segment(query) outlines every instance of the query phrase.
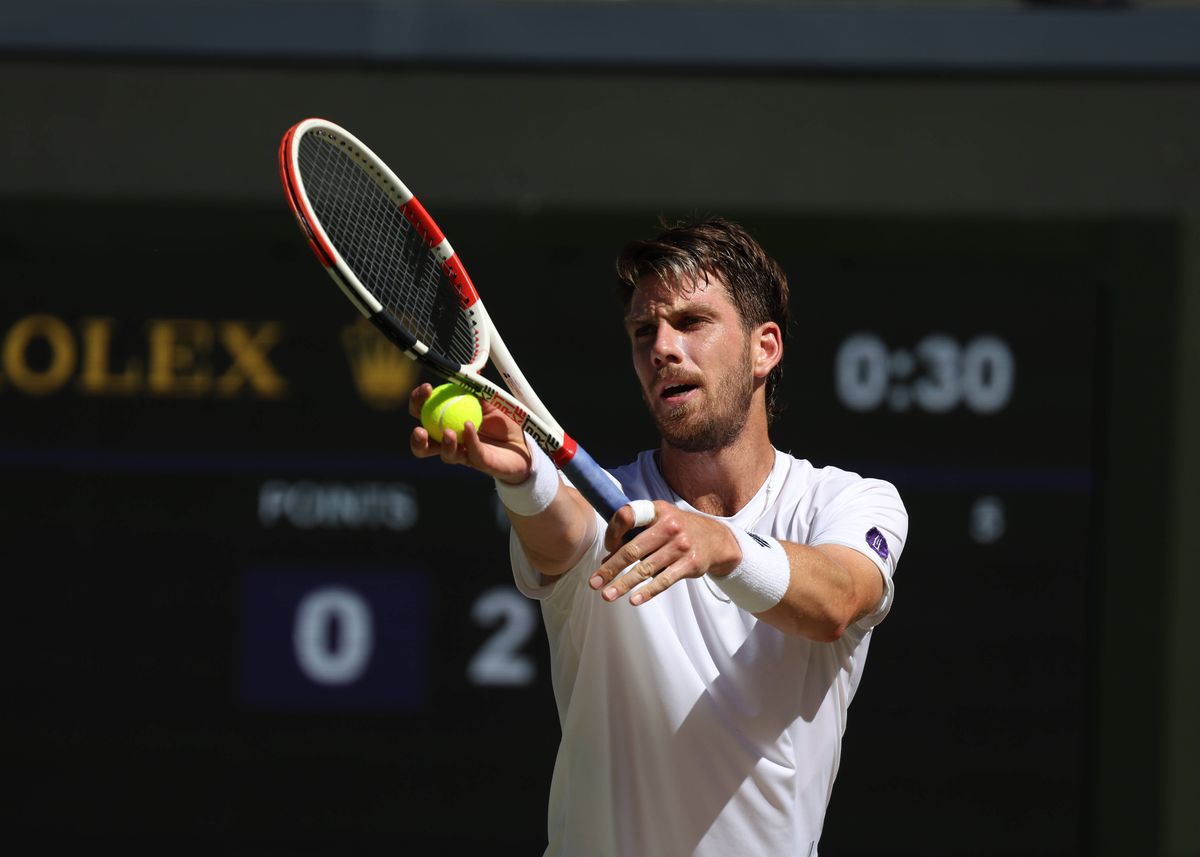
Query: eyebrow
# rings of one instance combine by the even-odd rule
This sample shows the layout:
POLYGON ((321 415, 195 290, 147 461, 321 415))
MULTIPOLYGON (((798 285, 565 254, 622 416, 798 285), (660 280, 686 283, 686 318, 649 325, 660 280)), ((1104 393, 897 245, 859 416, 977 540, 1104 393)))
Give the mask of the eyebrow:
MULTIPOLYGON (((689 314, 710 313, 711 309, 708 304, 694 301, 689 301, 672 308, 669 314, 675 316, 689 314)), ((633 326, 652 321, 657 317, 652 312, 636 315, 626 315, 623 322, 627 326, 633 326)))

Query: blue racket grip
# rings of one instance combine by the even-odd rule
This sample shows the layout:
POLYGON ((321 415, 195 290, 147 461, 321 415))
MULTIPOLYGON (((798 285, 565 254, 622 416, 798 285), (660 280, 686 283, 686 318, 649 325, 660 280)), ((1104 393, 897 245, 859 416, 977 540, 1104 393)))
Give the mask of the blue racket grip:
MULTIPOLYGON (((630 502, 609 476, 582 447, 577 446, 574 456, 561 467, 562 472, 566 474, 574 486, 607 522, 611 521, 617 510, 630 502)), ((628 531, 623 540, 627 542, 644 528, 636 528, 628 531)))

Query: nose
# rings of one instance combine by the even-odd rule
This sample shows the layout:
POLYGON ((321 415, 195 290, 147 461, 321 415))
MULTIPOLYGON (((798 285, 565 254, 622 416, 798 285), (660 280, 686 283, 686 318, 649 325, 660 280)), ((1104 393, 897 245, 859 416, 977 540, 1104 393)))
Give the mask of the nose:
POLYGON ((677 334, 673 327, 664 320, 661 320, 657 327, 651 351, 652 358, 655 368, 674 363, 680 363, 682 358, 677 334))

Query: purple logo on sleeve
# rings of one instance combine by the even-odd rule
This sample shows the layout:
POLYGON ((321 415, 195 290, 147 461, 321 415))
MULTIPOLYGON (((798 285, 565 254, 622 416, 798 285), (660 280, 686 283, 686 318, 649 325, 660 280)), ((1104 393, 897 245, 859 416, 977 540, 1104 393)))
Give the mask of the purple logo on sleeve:
POLYGON ((883 559, 887 559, 889 554, 888 545, 885 538, 877 528, 873 527, 866 533, 866 540, 869 546, 883 559))

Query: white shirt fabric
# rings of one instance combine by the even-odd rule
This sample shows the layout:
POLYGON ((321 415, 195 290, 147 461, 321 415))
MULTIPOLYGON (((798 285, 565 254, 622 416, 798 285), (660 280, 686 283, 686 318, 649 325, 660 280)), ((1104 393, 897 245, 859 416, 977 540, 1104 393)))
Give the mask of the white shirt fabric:
MULTIPOLYGON (((593 545, 578 565, 561 577, 545 581, 530 565, 514 533, 510 542, 516 588, 541 603, 551 655, 552 680, 562 733, 550 790, 546 857, 647 857, 815 854, 839 761, 848 708, 860 680, 873 627, 886 616, 892 604, 892 577, 907 534, 907 513, 893 485, 832 467, 817 468, 778 450, 771 474, 752 500, 726 523, 751 531, 806 545, 839 544, 857 549, 876 562, 885 580, 885 594, 877 610, 851 627, 835 643, 820 643, 785 634, 736 606, 706 578, 682 580, 643 605, 606 601, 586 583, 605 555, 602 523, 593 545)), ((663 480, 651 450, 612 474, 630 499, 664 499, 687 511, 697 511, 676 495, 663 480)))

